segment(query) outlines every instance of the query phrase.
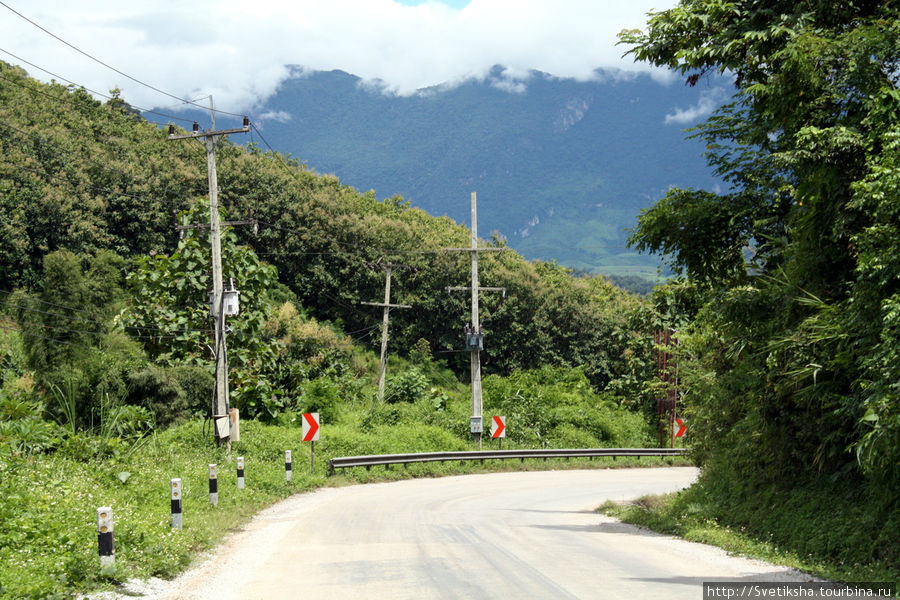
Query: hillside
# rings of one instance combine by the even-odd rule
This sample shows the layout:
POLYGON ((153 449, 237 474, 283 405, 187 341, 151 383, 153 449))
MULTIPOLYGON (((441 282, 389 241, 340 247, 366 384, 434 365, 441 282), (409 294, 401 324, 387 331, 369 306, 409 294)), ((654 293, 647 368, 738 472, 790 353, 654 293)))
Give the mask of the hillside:
MULTIPOLYGON (((19 69, 3 66, 0 88, 0 125, 3 129, 0 180, 0 279, 5 295, 17 287, 60 295, 43 300, 68 305, 66 290, 47 290, 46 258, 61 249, 75 254, 89 279, 100 251, 112 251, 127 262, 116 267, 121 276, 138 277, 137 269, 163 268, 162 258, 187 253, 185 246, 199 230, 181 241, 176 226, 202 218, 207 186, 203 146, 192 140, 169 141, 159 127, 135 116, 120 98, 101 105, 84 91, 32 81, 19 69)), ((463 296, 447 294, 445 287, 464 285, 469 277, 468 261, 442 249, 468 245, 468 231, 447 218, 433 217, 397 198, 381 200, 273 154, 224 142, 218 152, 220 200, 226 219, 255 221, 259 227, 235 227, 233 243, 247 246, 261 262, 274 267, 279 289, 267 289, 259 302, 291 301, 315 318, 337 323, 346 331, 371 335, 381 316, 359 304, 383 297, 383 273, 373 264, 384 258, 410 267, 395 278, 393 298, 414 308, 397 312, 392 322, 392 341, 402 354, 419 344, 461 372, 467 372, 465 356, 458 352, 469 309, 463 296)), ((602 279, 576 279, 553 265, 529 262, 511 250, 484 261, 481 274, 483 284, 507 288, 506 297, 484 299, 481 316, 487 338, 484 360, 486 374, 554 364, 580 367, 599 389, 626 370, 624 354, 628 337, 616 332, 626 326, 626 311, 637 302, 602 279)), ((175 299, 201 308, 206 298, 208 271, 193 263, 197 273, 174 270, 172 277, 189 279, 191 291, 179 283, 175 299)), ((224 273, 249 293, 257 271, 244 276, 244 263, 226 264, 224 273)), ((205 340, 197 339, 188 355, 205 356, 205 340)), ((170 296, 138 298, 133 302, 159 303, 170 296)), ((72 332, 58 332, 52 339, 68 339, 72 332)), ((198 331, 206 328, 204 319, 196 317, 198 331)), ((65 265, 75 259, 60 258, 65 265)))
MULTIPOLYGON (((258 110, 260 127, 268 142, 320 172, 336 174, 345 183, 363 191, 374 189, 379 198, 399 195, 433 215, 447 215, 463 224, 469 220, 468 197, 471 190, 479 194, 479 232, 497 232, 526 257, 547 260, 590 272, 655 276, 657 259, 625 248, 625 229, 633 228, 638 211, 661 197, 670 186, 709 188, 716 184, 702 157, 703 145, 685 139, 684 124, 665 123, 665 115, 697 103, 699 91, 676 84, 664 87, 647 77, 589 82, 559 79, 537 72, 520 92, 501 89, 499 69, 485 82, 469 81, 455 87, 431 88, 409 97, 388 95, 345 72, 297 72, 258 110)), ((185 113, 202 124, 208 123, 208 114, 185 113)))

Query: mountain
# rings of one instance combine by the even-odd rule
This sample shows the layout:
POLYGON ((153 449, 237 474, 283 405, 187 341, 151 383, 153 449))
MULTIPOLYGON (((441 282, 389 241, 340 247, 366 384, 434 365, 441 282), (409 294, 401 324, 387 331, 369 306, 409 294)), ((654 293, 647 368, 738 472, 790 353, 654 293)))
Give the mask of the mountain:
MULTIPOLYGON (((580 82, 533 72, 528 82, 512 89, 498 67, 487 80, 426 89, 412 96, 396 96, 345 72, 295 72, 264 105, 255 121, 266 141, 278 150, 293 155, 318 172, 336 174, 341 181, 363 191, 374 189, 379 197, 398 195, 434 215, 446 215, 464 224, 469 222, 469 193, 478 192, 478 232, 485 238, 495 231, 528 258, 550 260, 577 269, 599 274, 656 276, 657 258, 639 255, 625 248, 626 229, 633 227, 638 212, 663 196, 669 186, 709 188, 717 184, 703 160, 701 143, 685 139, 684 125, 666 123, 666 115, 698 103, 699 91, 679 84, 663 85, 647 77, 580 82)), ((200 123, 208 122, 208 116, 194 113, 200 123)))

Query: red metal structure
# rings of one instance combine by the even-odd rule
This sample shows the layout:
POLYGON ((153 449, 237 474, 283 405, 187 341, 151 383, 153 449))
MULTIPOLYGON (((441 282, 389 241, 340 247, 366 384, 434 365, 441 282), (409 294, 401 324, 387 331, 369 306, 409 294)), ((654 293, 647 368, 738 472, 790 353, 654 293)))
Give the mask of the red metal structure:
POLYGON ((659 430, 659 446, 664 448, 667 444, 674 448, 676 408, 677 410, 678 386, 677 365, 668 350, 673 345, 677 343, 674 338, 674 330, 668 328, 664 330, 658 330, 654 332, 654 352, 656 359, 658 376, 664 384, 664 391, 657 397, 657 403, 659 430))

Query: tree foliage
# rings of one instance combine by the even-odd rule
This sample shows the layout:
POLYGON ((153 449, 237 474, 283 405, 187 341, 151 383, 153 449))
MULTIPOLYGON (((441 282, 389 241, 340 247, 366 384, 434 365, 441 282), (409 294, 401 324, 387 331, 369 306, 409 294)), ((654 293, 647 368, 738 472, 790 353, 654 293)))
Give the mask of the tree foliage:
POLYGON ((900 25, 897 2, 731 2, 723 0, 684 0, 678 7, 651 15, 647 31, 627 31, 621 36, 637 59, 678 70, 692 86, 709 72, 730 73, 735 81, 734 98, 693 133, 706 142, 709 162, 730 187, 721 195, 699 190, 671 190, 664 200, 644 212, 631 239, 634 246, 667 254, 673 266, 705 289, 705 304, 682 339, 682 365, 697 455, 713 464, 727 464, 741 473, 825 473, 855 478, 856 464, 876 479, 900 479, 900 405, 897 388, 896 299, 899 281, 896 263, 898 181, 895 171, 900 69, 900 25))
MULTIPOLYGON (((349 394, 356 371, 351 341, 375 351, 380 313, 360 303, 383 298, 384 274, 376 265, 380 259, 408 265, 394 274, 393 301, 414 307, 391 314, 391 352, 407 356, 417 343, 426 343, 435 358, 465 377, 469 361, 463 347, 463 325, 470 320, 467 294, 446 292, 446 288, 470 282, 468 255, 443 250, 469 245, 469 231, 449 219, 432 217, 399 197, 380 199, 342 184, 336 177, 315 174, 298 161, 250 144, 244 148, 222 139, 217 150, 219 202, 228 219, 245 222, 226 233, 225 277, 235 276, 246 313, 230 322, 233 400, 250 414, 270 418, 303 405, 305 383, 324 376, 349 394)), ((82 90, 34 81, 19 69, 0 63, 0 252, 0 274, 5 292, 20 287, 32 294, 45 280, 44 257, 62 249, 83 262, 111 250, 127 262, 128 284, 123 306, 99 319, 98 327, 123 328, 157 366, 169 370, 184 365, 209 367, 210 326, 206 306, 209 251, 204 233, 193 229, 181 240, 174 226, 205 222, 206 169, 204 149, 192 139, 170 142, 162 130, 136 116, 118 96, 103 104, 82 90)), ((625 315, 638 301, 600 277, 579 277, 553 263, 531 263, 509 250, 482 256, 481 285, 506 287, 507 295, 483 294, 481 318, 485 335, 484 372, 503 374, 550 364, 581 368, 597 389, 634 374, 628 342, 632 324, 625 315)), ((141 362, 123 378, 118 393, 133 400, 137 389, 160 396, 144 404, 162 407, 166 397, 181 403, 174 372, 152 372, 141 362)), ((53 335, 45 353, 35 346, 35 359, 45 360, 66 350, 53 335)), ((480 240, 481 245, 503 246, 502 239, 480 240)), ((198 407, 198 398, 189 398, 186 406, 198 407)), ((185 413, 179 408, 162 420, 185 413)))

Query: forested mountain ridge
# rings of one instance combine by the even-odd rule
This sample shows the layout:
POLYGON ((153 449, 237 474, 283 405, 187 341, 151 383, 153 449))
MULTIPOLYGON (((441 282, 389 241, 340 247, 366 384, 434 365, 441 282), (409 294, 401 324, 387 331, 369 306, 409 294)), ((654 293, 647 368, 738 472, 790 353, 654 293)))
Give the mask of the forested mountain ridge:
MULTIPOLYGON (((433 215, 448 215, 462 223, 468 223, 468 192, 479 192, 479 231, 497 232, 528 259, 556 260, 565 266, 605 274, 638 274, 656 280, 657 259, 626 249, 625 240, 638 212, 662 196, 669 186, 711 188, 717 184, 702 158, 703 144, 687 139, 683 129, 694 122, 667 122, 666 117, 697 103, 697 92, 678 84, 662 85, 646 77, 621 78, 611 73, 592 83, 561 79, 537 72, 512 91, 498 68, 485 80, 426 89, 410 96, 395 96, 342 71, 306 73, 298 69, 258 111, 262 130, 273 147, 299 158, 317 171, 337 174, 342 181, 362 190, 374 189, 379 198, 398 194, 433 215)), ((725 82, 710 80, 708 92, 719 91, 725 82)), ((190 111, 185 115, 204 123, 208 116, 190 111)))
MULTIPOLYGON (((120 98, 101 104, 82 91, 32 81, 19 69, 3 65, 0 83, 0 126, 3 130, 0 186, 0 279, 6 295, 18 286, 37 291, 43 286, 45 258, 61 248, 75 253, 87 268, 89 258, 107 249, 126 259, 181 253, 176 225, 182 225, 182 213, 205 203, 206 176, 204 148, 194 140, 170 141, 158 127, 135 116, 120 98)), ((226 219, 255 221, 259 227, 235 227, 235 242, 251 247, 262 262, 275 266, 286 298, 296 295, 298 306, 316 318, 340 323, 347 332, 371 332, 379 317, 359 304, 383 297, 383 273, 372 265, 382 259, 405 263, 410 269, 396 274, 393 288, 396 300, 414 308, 394 313, 391 342, 403 354, 422 339, 429 351, 461 367, 461 332, 469 314, 464 296, 448 294, 444 288, 468 282, 468 261, 442 249, 468 245, 468 231, 447 218, 434 218, 397 197, 382 201, 344 185, 333 176, 321 176, 279 155, 223 142, 218 149, 219 197, 226 219)), ((480 275, 485 285, 507 287, 506 297, 485 298, 482 317, 486 335, 485 367, 487 374, 556 363, 581 367, 599 389, 626 369, 623 356, 629 339, 624 309, 636 301, 601 279, 575 279, 554 265, 528 262, 510 250, 483 261, 480 275)), ((198 307, 205 303, 205 290, 196 290, 198 307)), ((195 210, 191 219, 206 218, 195 210)), ((205 352, 198 340, 195 353, 205 352)))

